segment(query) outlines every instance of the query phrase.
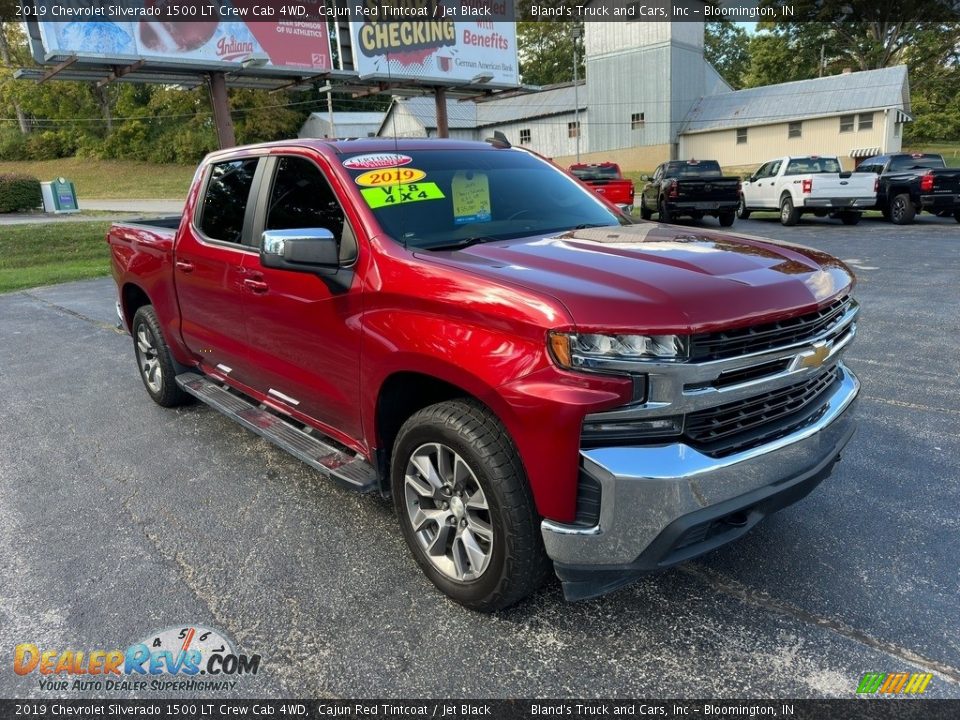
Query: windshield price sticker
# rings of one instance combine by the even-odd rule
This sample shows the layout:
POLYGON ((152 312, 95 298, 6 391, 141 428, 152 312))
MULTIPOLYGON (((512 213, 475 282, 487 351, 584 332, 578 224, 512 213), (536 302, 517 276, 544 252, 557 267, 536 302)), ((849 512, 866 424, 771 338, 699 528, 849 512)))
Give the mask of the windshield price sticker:
POLYGON ((444 195, 436 183, 427 182, 425 183, 411 183, 396 185, 384 185, 376 187, 364 188, 360 191, 366 202, 371 209, 427 200, 444 199, 444 195))
POLYGON ((488 178, 486 174, 460 171, 453 177, 451 185, 454 219, 455 224, 490 222, 492 218, 488 178))
POLYGON ((404 183, 415 183, 425 178, 426 174, 424 171, 413 168, 390 168, 388 169, 368 171, 356 177, 354 182, 358 185, 368 187, 376 187, 386 185, 398 185, 404 183))

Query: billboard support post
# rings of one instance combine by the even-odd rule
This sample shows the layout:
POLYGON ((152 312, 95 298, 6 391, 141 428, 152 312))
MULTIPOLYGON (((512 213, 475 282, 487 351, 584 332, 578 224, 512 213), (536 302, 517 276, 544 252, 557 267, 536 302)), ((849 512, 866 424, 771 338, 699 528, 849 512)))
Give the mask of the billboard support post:
POLYGON ((217 135, 220 149, 234 147, 236 143, 234 128, 230 112, 230 108, 224 72, 210 72, 208 76, 208 84, 210 99, 214 117, 217 135))
POLYGON ((435 90, 436 113, 437 119, 437 137, 442 138, 449 138, 446 96, 445 88, 439 85, 435 90))

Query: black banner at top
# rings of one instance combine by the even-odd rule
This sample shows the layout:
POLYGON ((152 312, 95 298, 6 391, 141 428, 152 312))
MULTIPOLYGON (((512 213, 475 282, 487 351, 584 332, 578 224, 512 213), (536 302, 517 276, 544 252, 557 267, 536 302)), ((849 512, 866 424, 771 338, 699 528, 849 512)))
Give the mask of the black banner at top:
POLYGON ((736 22, 783 21, 802 22, 960 22, 960 0, 851 0, 842 3, 819 0, 340 0, 14 0, 0 5, 1 20, 36 20, 42 22, 102 22, 133 21, 169 23, 236 20, 247 22, 308 21, 339 20, 393 22, 442 22, 446 21, 511 22, 515 20, 547 22, 609 22, 632 21, 669 22, 698 22, 726 20, 736 22))

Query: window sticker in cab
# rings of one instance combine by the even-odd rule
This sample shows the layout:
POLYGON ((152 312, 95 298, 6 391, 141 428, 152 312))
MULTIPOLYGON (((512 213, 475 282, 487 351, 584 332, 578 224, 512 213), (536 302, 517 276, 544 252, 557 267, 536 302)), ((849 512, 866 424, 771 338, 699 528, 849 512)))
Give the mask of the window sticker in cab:
POLYGON ((355 178, 355 184, 366 187, 375 187, 385 185, 394 185, 404 183, 413 183, 421 180, 426 177, 426 173, 421 170, 413 168, 398 168, 394 167, 381 170, 371 170, 360 175, 355 178))
POLYGON ((427 200, 444 199, 444 195, 436 183, 428 182, 364 188, 360 192, 371 209, 427 200))
POLYGON ((353 170, 372 170, 403 166, 412 162, 412 157, 394 153, 371 153, 352 157, 344 160, 342 164, 345 168, 353 170))

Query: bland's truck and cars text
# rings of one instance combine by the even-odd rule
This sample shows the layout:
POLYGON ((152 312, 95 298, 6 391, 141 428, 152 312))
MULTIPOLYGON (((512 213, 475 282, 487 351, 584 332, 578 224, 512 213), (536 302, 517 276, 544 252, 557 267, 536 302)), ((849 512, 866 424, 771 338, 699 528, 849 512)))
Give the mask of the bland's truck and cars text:
POLYGON ((208 155, 196 173, 181 218, 115 223, 108 235, 121 322, 131 332, 142 381, 153 400, 169 408, 197 398, 351 489, 391 495, 403 534, 418 564, 440 590, 470 608, 489 611, 505 607, 532 593, 554 569, 569 600, 595 597, 644 574, 693 558, 743 535, 765 516, 804 497, 828 476, 852 433, 859 382, 841 361, 857 330, 853 275, 844 264, 823 252, 696 228, 637 223, 546 160, 503 142, 345 140, 303 140, 236 148, 208 155))

